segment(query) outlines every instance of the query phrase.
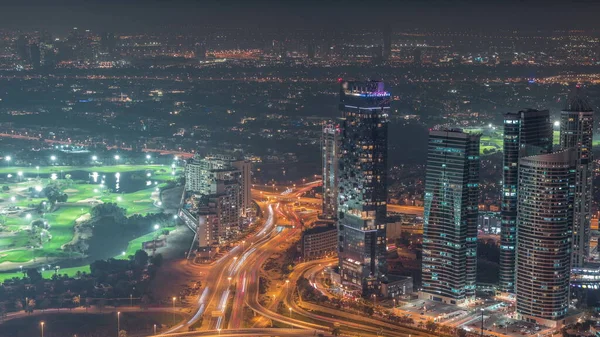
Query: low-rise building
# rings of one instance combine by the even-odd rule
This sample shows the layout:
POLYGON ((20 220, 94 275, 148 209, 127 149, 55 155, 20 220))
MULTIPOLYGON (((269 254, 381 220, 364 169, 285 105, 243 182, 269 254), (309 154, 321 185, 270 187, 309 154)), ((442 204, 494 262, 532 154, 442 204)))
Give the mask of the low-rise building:
POLYGON ((412 277, 404 276, 388 275, 388 280, 381 283, 381 293, 384 297, 389 298, 394 298, 408 294, 413 293, 413 281, 412 277))
POLYGON ((318 226, 305 230, 302 234, 301 245, 302 255, 305 260, 316 259, 335 254, 337 247, 337 228, 332 224, 325 226, 318 226))

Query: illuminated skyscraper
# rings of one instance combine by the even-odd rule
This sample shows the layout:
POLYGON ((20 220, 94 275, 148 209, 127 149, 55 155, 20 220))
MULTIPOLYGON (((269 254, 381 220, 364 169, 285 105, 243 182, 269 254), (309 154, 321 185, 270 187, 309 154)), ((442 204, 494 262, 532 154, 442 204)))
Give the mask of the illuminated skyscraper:
POLYGON ((480 134, 469 134, 456 129, 450 130, 434 130, 430 132, 429 139, 424 205, 424 221, 422 271, 422 287, 421 298, 452 304, 461 304, 474 298, 476 289, 477 229, 479 189, 480 147, 480 134))
POLYGON ((337 218, 338 198, 338 164, 340 140, 340 127, 334 124, 328 123, 323 125, 322 138, 321 143, 322 147, 323 185, 323 216, 330 218, 337 218))
POLYGON ((504 115, 504 142, 503 182, 502 191, 500 263, 499 277, 501 291, 505 292, 514 293, 515 271, 515 263, 516 227, 517 215, 519 158, 552 152, 553 131, 548 110, 541 111, 529 109, 515 113, 509 112, 504 115))
POLYGON ((593 153, 592 149, 593 131, 593 110, 588 102, 581 94, 579 85, 574 91, 568 99, 565 109, 561 112, 560 131, 560 145, 562 149, 573 148, 577 150, 578 161, 577 166, 576 191, 574 205, 573 250, 572 267, 581 267, 589 253, 590 228, 592 196, 593 168, 593 153))
POLYGON ((342 82, 340 93, 340 109, 343 115, 339 162, 338 181, 339 195, 338 199, 339 265, 342 282, 365 294, 378 291, 379 282, 386 272, 386 245, 387 187, 387 140, 388 118, 390 106, 390 93, 385 91, 383 82, 372 81, 370 82, 342 82))
POLYGON ((578 163, 577 151, 572 148, 564 151, 520 158, 519 169, 516 263, 516 306, 518 318, 552 327, 562 325, 562 320, 566 317, 568 308, 573 219, 573 203, 575 195, 576 168, 578 163))

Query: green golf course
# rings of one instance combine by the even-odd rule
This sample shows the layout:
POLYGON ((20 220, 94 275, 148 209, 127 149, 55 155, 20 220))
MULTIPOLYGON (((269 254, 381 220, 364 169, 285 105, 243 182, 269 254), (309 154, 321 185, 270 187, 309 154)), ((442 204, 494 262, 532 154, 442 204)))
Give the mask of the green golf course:
MULTIPOLYGON (((81 258, 81 253, 71 252, 65 249, 66 245, 77 241, 74 226, 79 221, 89 220, 91 207, 103 203, 114 203, 126 210, 126 216, 138 214, 143 215, 161 212, 159 196, 161 187, 180 175, 182 169, 165 165, 114 165, 116 166, 73 167, 61 166, 39 167, 0 167, 0 281, 20 275, 20 267, 38 266, 40 262, 56 264, 77 257, 81 258), (67 199, 52 204, 42 192, 48 186, 52 186, 67 199)), ((120 248, 126 255, 114 254, 114 258, 122 258, 133 254, 141 248, 142 242, 151 240, 166 228, 155 230, 149 226, 148 231, 129 241, 128 245, 120 248)), ((84 271, 89 272, 88 264, 80 266, 61 268, 60 274, 73 274, 84 271)), ((48 269, 44 274, 55 272, 48 269)))

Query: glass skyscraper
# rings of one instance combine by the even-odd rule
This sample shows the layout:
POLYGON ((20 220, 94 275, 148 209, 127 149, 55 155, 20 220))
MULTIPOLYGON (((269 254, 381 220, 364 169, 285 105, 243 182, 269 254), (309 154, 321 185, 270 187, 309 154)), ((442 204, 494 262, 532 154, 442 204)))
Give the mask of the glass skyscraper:
POLYGON ((386 240, 387 196, 387 147, 388 117, 390 106, 390 93, 385 91, 383 82, 376 81, 364 82, 350 82, 342 81, 340 91, 340 109, 343 115, 338 172, 338 207, 339 259, 340 275, 343 283, 360 292, 364 295, 378 291, 379 282, 386 272, 386 240))
POLYGON ((424 205, 424 224, 422 270, 422 287, 421 298, 452 304, 460 304, 475 297, 476 285, 477 231, 479 188, 480 150, 480 134, 469 134, 457 129, 449 130, 432 130, 429 136, 424 205))
POLYGON ((553 132, 548 109, 541 111, 530 109, 515 112, 509 112, 504 115, 504 147, 501 220, 500 266, 499 271, 500 291, 514 293, 515 271, 515 256, 518 190, 518 184, 519 158, 552 152, 553 132))
POLYGON ((573 203, 575 195, 575 182, 577 162, 577 151, 572 148, 564 151, 521 158, 519 162, 519 180, 516 261, 516 296, 517 314, 520 319, 552 327, 559 327, 567 315, 569 295, 573 218, 573 203))
POLYGON ((592 149, 593 133, 593 110, 587 100, 581 94, 578 85, 567 101, 565 109, 561 111, 560 140, 561 149, 573 148, 577 150, 578 161, 574 207, 573 248, 572 267, 582 267, 589 253, 590 229, 593 180, 593 153, 592 149))
POLYGON ((340 139, 340 128, 337 124, 331 123, 327 123, 323 125, 321 138, 322 154, 323 180, 323 200, 322 207, 323 216, 330 218, 337 218, 338 194, 338 166, 340 139))

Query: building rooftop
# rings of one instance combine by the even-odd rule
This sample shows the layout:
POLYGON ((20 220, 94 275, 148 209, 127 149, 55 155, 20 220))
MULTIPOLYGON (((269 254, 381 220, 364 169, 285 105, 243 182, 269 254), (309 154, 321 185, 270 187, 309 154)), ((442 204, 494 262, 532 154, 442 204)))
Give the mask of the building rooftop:
POLYGON ((592 112, 593 110, 590 103, 587 99, 583 94, 580 86, 578 83, 572 91, 567 99, 565 107, 562 111, 573 112, 592 112))
POLYGON ((332 225, 334 224, 328 224, 330 225, 322 226, 318 226, 311 228, 307 229, 302 233, 305 235, 311 235, 318 234, 333 230, 336 230, 336 226, 332 225))

